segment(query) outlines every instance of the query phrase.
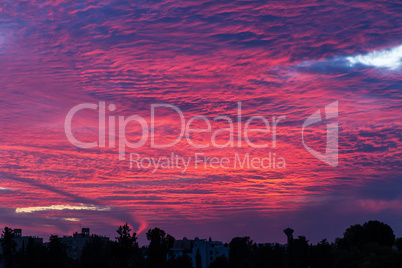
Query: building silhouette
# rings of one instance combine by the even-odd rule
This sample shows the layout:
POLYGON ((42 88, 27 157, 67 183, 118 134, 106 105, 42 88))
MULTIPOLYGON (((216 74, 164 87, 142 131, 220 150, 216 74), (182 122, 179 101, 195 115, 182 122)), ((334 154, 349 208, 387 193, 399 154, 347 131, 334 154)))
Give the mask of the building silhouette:
MULTIPOLYGON (((82 228, 81 233, 76 232, 71 236, 62 236, 61 241, 66 247, 67 252, 68 256, 74 260, 76 260, 80 259, 80 258, 82 251, 87 243, 91 240, 90 232, 90 228, 82 228)), ((102 241, 106 243, 110 241, 109 237, 103 236, 99 236, 99 237, 102 241)))
MULTIPOLYGON (((14 229, 14 237, 13 239, 16 244, 16 251, 19 251, 27 246, 29 242, 36 244, 43 244, 43 238, 40 238, 36 236, 23 236, 22 233, 22 229, 14 229)), ((0 238, 0 268, 3 268, 4 266, 3 249, 2 244, 1 242, 2 238, 0 238)))
POLYGON ((197 253, 199 253, 201 258, 202 268, 206 268, 215 260, 219 257, 224 256, 229 259, 229 246, 219 241, 214 241, 203 239, 195 238, 194 240, 190 240, 184 237, 183 240, 176 240, 173 247, 171 251, 173 258, 177 258, 186 254, 190 257, 192 261, 193 267, 196 267, 196 261, 197 253))

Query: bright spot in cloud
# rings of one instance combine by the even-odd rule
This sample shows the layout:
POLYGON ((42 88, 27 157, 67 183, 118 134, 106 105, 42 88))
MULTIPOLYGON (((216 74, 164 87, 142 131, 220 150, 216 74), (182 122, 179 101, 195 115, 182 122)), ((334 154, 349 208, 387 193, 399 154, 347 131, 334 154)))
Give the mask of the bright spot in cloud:
POLYGON ((102 207, 93 205, 89 205, 81 204, 80 206, 60 205, 55 205, 44 207, 36 207, 18 208, 16 209, 16 213, 29 213, 43 211, 72 210, 79 210, 100 211, 110 211, 110 207, 102 207))
POLYGON ((0 191, 10 191, 13 189, 8 188, 0 187, 0 191))
POLYGON ((63 218, 63 220, 73 222, 78 222, 81 220, 77 218, 63 218))
POLYGON ((367 66, 371 66, 385 68, 395 69, 399 67, 402 63, 402 45, 391 49, 386 49, 378 51, 374 51, 369 53, 365 55, 361 55, 346 57, 346 60, 349 61, 350 66, 353 66, 357 64, 362 64, 367 66))

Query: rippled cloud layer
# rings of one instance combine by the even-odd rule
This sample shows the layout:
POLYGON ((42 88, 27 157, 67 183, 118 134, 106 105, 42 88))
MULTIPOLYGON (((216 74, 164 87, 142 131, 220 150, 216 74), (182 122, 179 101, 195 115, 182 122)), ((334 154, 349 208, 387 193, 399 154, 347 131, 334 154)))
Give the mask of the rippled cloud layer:
MULTIPOLYGON (((400 214, 402 198, 398 191, 402 179, 401 160, 401 29, 402 5, 386 1, 305 1, 298 3, 291 1, 56 1, 3 1, 0 5, 0 125, 1 131, 0 226, 23 227, 25 233, 48 235, 52 233, 71 233, 82 225, 92 227, 95 232, 112 236, 116 225, 128 222, 139 232, 157 225, 177 237, 211 237, 226 241, 235 235, 249 235, 256 241, 285 241, 282 229, 290 226, 313 241, 340 236, 347 226, 370 219, 378 219, 388 222, 400 237, 402 233, 400 214), (171 148, 153 149, 150 137, 139 149, 127 149, 127 153, 136 153, 144 157, 169 157, 172 152, 183 157, 193 157, 195 153, 202 153, 207 157, 228 157, 232 162, 236 156, 267 157, 271 152, 286 159, 286 169, 198 168, 157 170, 130 168, 129 158, 120 162, 117 147, 111 147, 108 139, 105 148, 80 149, 69 143, 64 130, 65 118, 71 108, 82 103, 98 103, 115 104, 114 111, 107 110, 106 118, 137 115, 151 121, 151 104, 166 103, 176 106, 183 112, 186 122, 193 116, 204 116, 212 122, 211 131, 229 127, 228 120, 212 120, 217 116, 225 116, 236 123, 238 102, 242 105, 243 125, 251 116, 265 116, 272 128, 272 116, 287 118, 278 123, 275 149, 272 142, 272 132, 250 134, 254 143, 269 141, 267 149, 254 149, 243 141, 242 146, 196 149, 183 140, 171 148), (339 104, 339 163, 336 169, 315 158, 303 146, 301 132, 304 121, 312 114, 336 100, 339 104), (18 213, 22 208, 31 213, 18 213)), ((75 117, 72 123, 73 134, 82 142, 99 141, 97 111, 86 110, 75 117)), ((161 110, 157 114, 155 140, 162 143, 172 142, 180 133, 180 118, 172 111, 161 110)), ((326 120, 305 132, 306 143, 317 151, 325 152, 326 120)), ((137 124, 127 125, 127 139, 133 142, 140 138, 141 130, 137 124)), ((212 136, 199 133, 192 138, 201 144, 209 143, 212 136)), ((219 144, 225 144, 229 138, 226 132, 216 136, 219 144)), ((205 128, 205 122, 196 120, 193 128, 205 128)))

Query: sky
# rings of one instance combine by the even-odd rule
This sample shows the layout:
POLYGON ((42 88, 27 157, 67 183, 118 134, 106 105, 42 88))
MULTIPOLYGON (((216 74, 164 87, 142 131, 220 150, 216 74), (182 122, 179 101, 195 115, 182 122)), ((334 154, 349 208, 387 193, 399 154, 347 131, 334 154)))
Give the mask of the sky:
POLYGON ((390 225, 397 236, 402 236, 402 126, 401 122, 402 68, 402 4, 395 1, 211 1, 207 0, 187 1, 131 1, 3 0, 0 7, 0 225, 23 229, 23 235, 38 235, 46 239, 52 234, 69 235, 83 227, 90 227, 92 233, 114 237, 117 227, 127 222, 139 236, 140 243, 146 244, 145 231, 157 226, 178 239, 200 237, 229 242, 234 236, 249 236, 256 242, 287 242, 283 230, 290 227, 314 244, 326 237, 330 242, 341 236, 347 227, 370 220, 380 220, 390 225), (183 163, 173 168, 152 168, 153 161, 172 159, 172 154, 180 159, 191 159, 186 170, 183 163), (271 167, 234 166, 237 160, 247 157, 256 161, 270 157, 271 167), (327 155, 338 158, 332 165, 315 156, 307 147, 324 155, 327 141, 331 145, 337 144, 338 149, 327 155), (222 167, 205 160, 198 167, 194 165, 196 155, 230 162, 222 167), (306 120, 318 112, 322 117, 313 124, 305 124, 306 120), (71 141, 71 137, 82 143, 97 143, 84 149, 71 141), (246 125, 260 132, 248 132, 250 144, 243 133, 246 125), (179 137, 177 144, 158 149, 155 145, 173 143, 179 137), (87 107, 74 113, 70 112, 81 104, 87 107), (337 104, 336 112, 324 107, 337 104), (205 132, 186 132, 185 127, 205 132), (104 121, 100 112, 105 106, 104 121), (154 126, 154 132, 143 126, 154 126), (338 136, 332 131, 337 125, 338 136))

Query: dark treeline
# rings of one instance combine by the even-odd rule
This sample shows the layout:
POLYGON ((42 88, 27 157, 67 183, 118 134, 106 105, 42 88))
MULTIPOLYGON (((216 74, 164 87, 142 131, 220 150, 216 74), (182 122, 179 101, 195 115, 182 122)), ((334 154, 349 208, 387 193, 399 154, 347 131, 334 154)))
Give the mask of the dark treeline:
MULTIPOLYGON (((214 268, 218 268, 289 267, 304 268, 311 267, 402 267, 402 238, 396 239, 391 227, 379 221, 369 221, 362 225, 358 224, 350 227, 345 231, 343 237, 336 239, 334 243, 330 243, 324 239, 316 245, 310 243, 303 235, 296 238, 290 237, 287 247, 276 244, 256 244, 248 237, 237 237, 232 239, 229 245, 229 258, 219 257, 208 266, 214 268)), ((118 227, 116 241, 103 241, 100 236, 93 235, 82 251, 80 258, 76 261, 69 258, 65 247, 58 236, 51 236, 48 245, 30 243, 17 252, 13 238, 13 230, 6 227, 2 233, 2 244, 5 267, 117 267, 142 267, 146 268, 193 267, 191 258, 186 255, 174 258, 169 254, 174 242, 174 238, 159 228, 149 229, 146 235, 150 245, 139 248, 136 233, 131 231, 126 223, 125 225, 118 227)), ((200 268, 201 263, 197 253, 196 268, 200 268)))

